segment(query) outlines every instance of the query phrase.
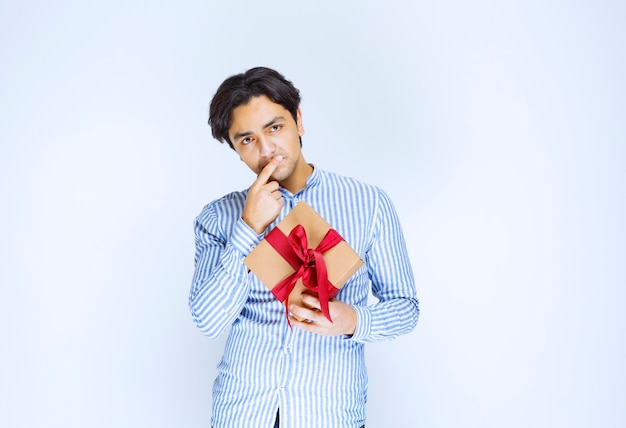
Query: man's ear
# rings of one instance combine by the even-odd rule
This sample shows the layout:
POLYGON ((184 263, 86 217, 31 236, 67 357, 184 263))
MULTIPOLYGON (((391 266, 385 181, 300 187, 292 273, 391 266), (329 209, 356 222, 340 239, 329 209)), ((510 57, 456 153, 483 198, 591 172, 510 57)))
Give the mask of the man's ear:
POLYGON ((297 128, 299 136, 303 136, 304 134, 304 128, 302 122, 302 114, 301 109, 298 108, 297 113, 297 121, 296 119, 297 128))

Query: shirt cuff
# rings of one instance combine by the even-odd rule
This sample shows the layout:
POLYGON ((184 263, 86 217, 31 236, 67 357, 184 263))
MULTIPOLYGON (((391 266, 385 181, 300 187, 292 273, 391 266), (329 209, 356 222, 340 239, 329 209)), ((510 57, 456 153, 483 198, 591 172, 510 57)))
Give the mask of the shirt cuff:
POLYGON ((357 323, 356 328, 354 333, 351 337, 352 340, 359 341, 363 340, 371 334, 371 313, 369 308, 365 306, 353 306, 353 308, 356 312, 357 316, 357 323))
POLYGON ((257 246, 259 242, 263 239, 264 235, 258 235, 240 218, 237 223, 236 223, 231 236, 230 241, 234 248, 244 256, 247 256, 253 248, 257 246))

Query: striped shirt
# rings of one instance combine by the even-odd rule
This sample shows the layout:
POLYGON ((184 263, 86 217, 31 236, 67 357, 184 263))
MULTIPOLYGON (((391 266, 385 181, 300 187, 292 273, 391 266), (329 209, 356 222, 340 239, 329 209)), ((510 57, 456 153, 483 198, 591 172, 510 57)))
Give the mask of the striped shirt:
POLYGON ((197 327, 208 337, 215 338, 230 328, 223 356, 218 366, 218 375, 213 388, 212 426, 216 428, 272 427, 279 408, 281 428, 356 428, 364 425, 367 394, 367 376, 364 358, 364 343, 389 339, 408 332, 416 325, 419 313, 413 275, 397 215, 387 195, 377 187, 315 168, 303 190, 293 194, 281 188, 285 204, 278 218, 268 227, 268 232, 301 200, 305 201, 333 227, 366 262, 340 290, 336 298, 353 306, 357 314, 357 328, 352 336, 327 337, 289 327, 285 317, 285 308, 244 264, 242 259, 264 238, 251 230, 241 218, 247 191, 233 192, 205 206, 195 222, 195 272, 189 300, 190 311, 197 327), (369 289, 379 302, 368 306, 369 289))

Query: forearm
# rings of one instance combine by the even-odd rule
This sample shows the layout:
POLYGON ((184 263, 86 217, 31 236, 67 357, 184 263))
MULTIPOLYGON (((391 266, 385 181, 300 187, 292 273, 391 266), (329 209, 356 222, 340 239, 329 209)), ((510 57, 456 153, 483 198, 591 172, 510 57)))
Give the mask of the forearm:
POLYGON ((417 299, 412 297, 403 297, 380 302, 369 306, 354 306, 357 316, 357 327, 351 339, 362 343, 373 342, 392 339, 400 335, 410 332, 417 325, 419 314, 419 304, 417 299))
POLYGON ((243 258, 261 238, 240 220, 234 227, 228 238, 222 236, 209 225, 196 224, 196 254, 195 271, 189 299, 189 307, 194 322, 201 331, 206 335, 213 338, 217 337, 234 322, 239 315, 248 297, 249 285, 249 277, 247 269, 243 262, 243 258))
POLYGON ((381 192, 372 238, 372 245, 365 258, 374 297, 378 298, 379 302, 370 306, 354 306, 357 313, 357 326, 352 339, 362 342, 370 342, 391 339, 399 335, 407 333, 413 329, 417 323, 419 315, 419 305, 416 295, 415 282, 403 235, 397 215, 390 200, 385 194, 381 192))
POLYGON ((226 247, 222 252, 219 263, 213 268, 208 276, 194 281, 189 299, 189 307, 194 323, 207 337, 216 338, 235 321, 245 303, 248 293, 248 286, 247 271, 237 251, 232 248, 226 247))

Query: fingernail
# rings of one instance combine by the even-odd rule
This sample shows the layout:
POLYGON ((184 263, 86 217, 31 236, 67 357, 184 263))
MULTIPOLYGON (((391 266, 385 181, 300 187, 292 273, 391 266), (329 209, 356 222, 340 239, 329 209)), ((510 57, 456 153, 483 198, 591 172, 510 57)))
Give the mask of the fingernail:
POLYGON ((283 159, 282 155, 279 155, 275 157, 278 162, 279 162, 283 159))

